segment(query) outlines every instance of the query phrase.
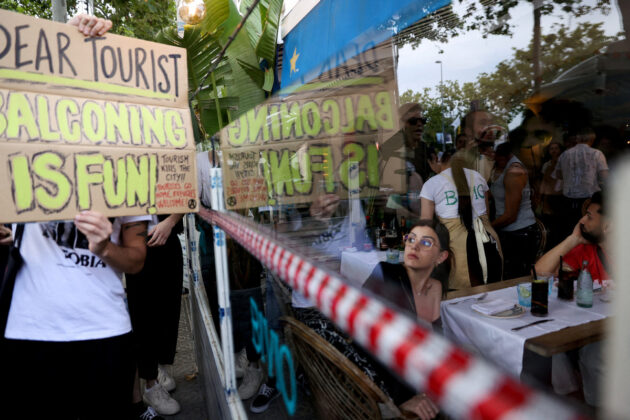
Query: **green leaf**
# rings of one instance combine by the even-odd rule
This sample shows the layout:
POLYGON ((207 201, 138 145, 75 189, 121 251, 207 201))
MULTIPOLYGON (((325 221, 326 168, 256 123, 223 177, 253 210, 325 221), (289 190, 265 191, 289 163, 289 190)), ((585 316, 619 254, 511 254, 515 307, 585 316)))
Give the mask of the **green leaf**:
MULTIPOLYGON (((247 32, 252 47, 256 46, 259 39, 262 33, 263 29, 262 19, 260 6, 259 4, 252 12, 245 24, 244 28, 247 32)), ((251 6, 254 2, 254 0, 242 0, 240 8, 243 15, 245 15, 247 11, 251 6)))
POLYGON ((263 90, 268 91, 266 92, 271 92, 274 82, 274 73, 272 69, 266 69, 264 73, 264 79, 263 90))
POLYGON ((267 61, 269 69, 274 67, 276 52, 276 43, 278 35, 278 30, 280 22, 283 0, 269 0, 269 7, 267 11, 267 16, 262 30, 262 34, 256 45, 256 54, 267 61))
POLYGON ((236 60, 246 73, 256 85, 262 87, 264 83, 265 76, 262 70, 257 65, 253 65, 237 58, 236 60))
POLYGON ((206 15, 200 25, 203 31, 212 34, 216 33, 228 19, 230 14, 230 0, 205 0, 206 15))

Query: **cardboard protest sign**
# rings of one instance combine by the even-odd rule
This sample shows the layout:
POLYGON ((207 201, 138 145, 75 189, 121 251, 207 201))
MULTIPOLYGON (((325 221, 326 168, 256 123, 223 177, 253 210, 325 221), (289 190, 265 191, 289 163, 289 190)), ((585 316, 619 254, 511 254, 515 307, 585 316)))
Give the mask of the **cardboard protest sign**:
POLYGON ((198 209, 194 140, 187 100, 186 50, 109 34, 102 37, 86 38, 74 27, 0 10, 0 174, 0 193, 5 199, 0 209, 0 222, 30 221, 71 219, 79 211, 93 209, 110 216, 190 212, 198 209))
POLYGON ((405 191, 404 160, 396 158, 385 162, 380 151, 399 129, 397 90, 391 44, 371 48, 337 66, 329 66, 317 80, 284 93, 288 95, 272 99, 242 115, 221 131, 221 142, 226 208, 233 209, 272 205, 310 202, 319 195, 333 193, 346 198, 349 190, 353 190, 353 196, 372 196, 385 189, 389 193, 405 191))

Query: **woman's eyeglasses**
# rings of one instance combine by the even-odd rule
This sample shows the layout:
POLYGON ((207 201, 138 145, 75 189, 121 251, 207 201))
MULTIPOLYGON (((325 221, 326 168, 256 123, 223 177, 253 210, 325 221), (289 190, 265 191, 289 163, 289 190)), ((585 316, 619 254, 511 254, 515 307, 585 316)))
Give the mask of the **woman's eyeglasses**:
POLYGON ((430 238, 426 237, 418 238, 413 234, 409 234, 404 236, 404 242, 409 245, 412 246, 418 243, 423 247, 429 249, 435 245, 435 242, 430 238))
POLYGON ((423 122, 422 123, 424 126, 427 122, 427 118, 425 117, 413 117, 407 120, 407 122, 411 125, 415 125, 419 122, 423 122))

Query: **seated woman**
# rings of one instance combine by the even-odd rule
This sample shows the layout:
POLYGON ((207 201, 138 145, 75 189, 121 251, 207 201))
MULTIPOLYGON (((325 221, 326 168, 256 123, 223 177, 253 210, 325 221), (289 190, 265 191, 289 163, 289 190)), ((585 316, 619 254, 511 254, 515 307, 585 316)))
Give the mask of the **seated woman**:
POLYGON ((404 252, 404 265, 382 262, 377 265, 363 287, 388 300, 404 310, 408 311, 416 317, 430 323, 439 322, 440 312, 440 302, 447 289, 448 276, 450 269, 450 239, 448 230, 442 223, 432 220, 420 220, 404 238, 405 247, 404 252))
MULTIPOLYGON (((405 237, 404 265, 381 262, 374 270, 364 285, 365 288, 386 299, 419 319, 435 325, 439 325, 440 315, 440 302, 445 293, 450 270, 452 255, 451 256, 449 232, 446 227, 438 221, 430 220, 420 220, 405 237)), ((389 375, 387 371, 377 370, 386 386, 384 390, 403 410, 412 412, 422 419, 433 419, 440 410, 424 393, 415 395, 413 391, 389 375)))

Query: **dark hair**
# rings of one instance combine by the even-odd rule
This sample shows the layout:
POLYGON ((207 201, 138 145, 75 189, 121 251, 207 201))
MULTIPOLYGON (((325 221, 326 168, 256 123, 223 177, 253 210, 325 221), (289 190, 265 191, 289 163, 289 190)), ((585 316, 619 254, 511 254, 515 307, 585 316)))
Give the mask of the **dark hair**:
POLYGON ((497 147, 495 151, 495 156, 506 157, 513 153, 512 143, 511 145, 510 142, 506 142, 499 145, 497 147))
POLYGON ((438 265, 433 271, 431 275, 435 279, 439 280, 442 285, 442 289, 443 295, 446 295, 448 288, 448 281, 452 265, 454 264, 454 255, 450 247, 450 234, 447 228, 442 223, 435 219, 421 219, 408 231, 410 231, 417 227, 428 227, 435 231, 439 242, 441 251, 445 251, 448 252, 448 258, 443 263, 438 265))
POLYGON ((604 199, 604 195, 603 191, 599 191, 594 193, 590 199, 589 204, 597 204, 601 207, 600 208, 598 212, 600 214, 605 215, 604 199))
POLYGON ((461 220, 468 232, 471 232, 472 228, 472 203, 470 195, 470 189, 464 169, 466 166, 466 154, 473 154, 474 152, 467 150, 463 152, 461 151, 452 156, 451 165, 452 173, 458 195, 458 213, 461 220))

